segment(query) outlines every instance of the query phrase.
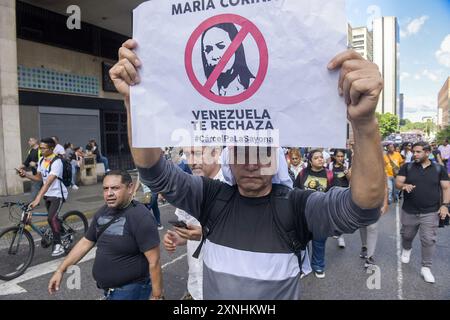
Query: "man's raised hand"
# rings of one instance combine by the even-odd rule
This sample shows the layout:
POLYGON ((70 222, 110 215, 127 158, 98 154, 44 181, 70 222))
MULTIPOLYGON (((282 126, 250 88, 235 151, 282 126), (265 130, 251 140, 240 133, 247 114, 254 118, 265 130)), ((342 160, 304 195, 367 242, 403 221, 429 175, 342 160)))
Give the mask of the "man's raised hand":
POLYGON ((134 39, 130 39, 124 42, 118 52, 119 58, 118 62, 109 70, 110 77, 119 93, 123 95, 125 99, 129 99, 130 90, 130 86, 137 84, 140 82, 139 74, 137 69, 141 66, 141 63, 137 56, 133 50, 137 48, 137 43, 134 39))

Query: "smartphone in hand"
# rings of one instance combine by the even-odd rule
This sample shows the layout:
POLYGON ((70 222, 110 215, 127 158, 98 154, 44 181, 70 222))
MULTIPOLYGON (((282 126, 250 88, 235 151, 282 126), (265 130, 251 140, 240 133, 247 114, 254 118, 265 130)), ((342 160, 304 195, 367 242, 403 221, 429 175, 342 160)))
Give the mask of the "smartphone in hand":
POLYGON ((182 221, 177 221, 173 220, 171 221, 167 221, 171 224, 176 227, 183 228, 187 229, 187 227, 186 223, 182 221))

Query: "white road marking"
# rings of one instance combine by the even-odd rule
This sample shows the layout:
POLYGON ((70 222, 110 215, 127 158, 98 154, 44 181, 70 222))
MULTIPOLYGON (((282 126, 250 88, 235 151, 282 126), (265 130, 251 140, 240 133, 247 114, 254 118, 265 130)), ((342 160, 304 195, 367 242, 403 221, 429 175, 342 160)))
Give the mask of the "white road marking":
POLYGON ((187 256, 187 253, 185 253, 175 259, 165 264, 161 267, 163 269, 169 265, 170 265, 182 259, 186 256, 187 256))
MULTIPOLYGON (((28 292, 17 284, 54 272, 60 264, 64 259, 63 257, 56 260, 54 260, 31 267, 21 276, 15 279, 11 280, 7 282, 3 281, 0 281, 0 295, 10 295, 28 292)), ((93 259, 95 256, 97 248, 95 246, 79 263, 85 262, 93 259)))
POLYGON ((398 288, 397 295, 399 300, 403 300, 403 279, 402 268, 401 255, 402 247, 401 243, 400 226, 400 209, 399 202, 397 202, 396 205, 396 221, 397 253, 397 278, 398 288))

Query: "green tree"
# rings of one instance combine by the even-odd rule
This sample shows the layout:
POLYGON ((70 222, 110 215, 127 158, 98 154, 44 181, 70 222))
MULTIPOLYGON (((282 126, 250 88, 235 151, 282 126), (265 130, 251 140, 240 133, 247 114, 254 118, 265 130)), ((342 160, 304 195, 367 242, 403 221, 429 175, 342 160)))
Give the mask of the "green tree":
POLYGON ((390 113, 381 114, 377 113, 376 115, 377 117, 380 129, 380 132, 383 138, 385 138, 392 133, 396 132, 398 130, 399 124, 399 120, 398 116, 396 116, 390 113))
POLYGON ((450 126, 447 126, 445 127, 437 133, 436 138, 436 140, 438 144, 442 144, 446 139, 449 139, 450 141, 450 126))

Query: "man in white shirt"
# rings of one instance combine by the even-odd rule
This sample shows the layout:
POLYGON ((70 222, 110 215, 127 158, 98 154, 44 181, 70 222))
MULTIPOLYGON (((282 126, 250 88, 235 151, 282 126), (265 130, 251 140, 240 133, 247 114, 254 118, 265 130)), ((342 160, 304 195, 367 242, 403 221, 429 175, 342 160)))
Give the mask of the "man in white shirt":
MULTIPOLYGON (((189 269, 188 272, 188 284, 187 282, 188 294, 185 298, 190 296, 195 300, 203 300, 203 251, 200 251, 198 259, 193 257, 193 255, 200 243, 202 232, 200 222, 188 213, 180 209, 176 209, 175 214, 178 218, 178 220, 186 223, 188 227, 187 229, 175 227, 175 232, 170 230, 165 234, 163 242, 165 247, 168 252, 174 252, 177 246, 183 245, 187 245, 187 256, 189 269)), ((222 148, 218 147, 192 147, 186 149, 188 162, 193 174, 199 176, 205 176, 217 180, 224 181, 224 179, 219 160, 222 148)))
POLYGON ((447 138, 444 142, 444 144, 439 146, 438 150, 441 152, 441 156, 444 163, 444 166, 447 167, 447 163, 450 158, 450 147, 448 139, 447 138))
POLYGON ((40 141, 39 147, 41 151, 42 157, 38 164, 37 173, 35 176, 30 172, 22 170, 19 171, 20 176, 35 181, 43 181, 43 185, 33 202, 28 206, 32 209, 39 205, 39 204, 43 197, 48 213, 48 221, 53 233, 53 237, 54 249, 52 253, 53 257, 60 256, 66 252, 61 244, 60 234, 61 230, 61 226, 58 215, 63 203, 67 198, 68 192, 65 186, 62 182, 63 172, 63 164, 61 159, 54 153, 55 143, 52 138, 45 138, 40 141))
POLYGON ((65 155, 65 151, 64 147, 60 144, 59 143, 59 138, 57 136, 53 136, 52 139, 53 139, 55 143, 55 147, 53 151, 54 154, 59 155, 65 155))

